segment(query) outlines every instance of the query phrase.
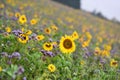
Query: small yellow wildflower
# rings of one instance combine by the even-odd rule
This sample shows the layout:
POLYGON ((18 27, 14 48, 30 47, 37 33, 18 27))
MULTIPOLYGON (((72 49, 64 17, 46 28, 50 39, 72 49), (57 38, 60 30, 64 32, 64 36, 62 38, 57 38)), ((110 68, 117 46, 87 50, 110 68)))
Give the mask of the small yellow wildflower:
POLYGON ((36 37, 38 41, 40 41, 44 39, 45 37, 42 35, 37 35, 37 37, 36 37))
POLYGON ((11 28, 10 27, 7 27, 5 28, 6 32, 9 32, 7 33, 11 32, 11 28))
POLYGON ((51 72, 55 72, 56 68, 55 65, 51 64, 48 65, 48 70, 51 72))
POLYGON ((21 15, 19 18, 19 20, 18 20, 20 24, 25 24, 27 21, 27 19, 25 15, 21 15))
POLYGON ((112 59, 110 62, 110 66, 113 67, 117 67, 118 66, 118 62, 116 60, 112 59))
POLYGON ((83 49, 84 48, 89 46, 89 42, 88 41, 84 41, 82 44, 83 49))
POLYGON ((101 54, 104 58, 105 56, 108 57, 110 56, 110 52, 106 50, 102 50, 101 53, 101 54))
POLYGON ((53 49, 53 47, 52 43, 48 42, 45 42, 43 45, 44 50, 45 50, 49 51, 53 49))
POLYGON ((96 47, 94 52, 96 52, 93 54, 97 55, 101 55, 100 54, 101 51, 99 47, 96 47))
POLYGON ((20 13, 18 12, 16 12, 15 15, 16 18, 19 18, 20 17, 20 13))
POLYGON ((81 60, 83 61, 80 61, 80 64, 83 65, 85 64, 85 61, 81 60))
POLYGON ((51 26, 52 30, 57 31, 58 29, 59 28, 55 25, 53 25, 51 26))
POLYGON ((104 49, 108 51, 110 51, 112 49, 110 45, 104 45, 104 49))
POLYGON ((50 34, 51 33, 51 29, 49 28, 45 28, 44 31, 46 34, 50 34))
POLYGON ((90 32, 86 32, 86 35, 88 39, 92 39, 92 34, 91 36, 90 32))
POLYGON ((37 20, 35 19, 31 19, 30 22, 31 25, 35 25, 37 22, 37 20))
POLYGON ((27 30, 25 34, 28 35, 32 34, 32 31, 31 30, 27 30))
POLYGON ((79 36, 77 32, 75 30, 72 34, 73 41, 74 40, 75 40, 79 38, 79 36))

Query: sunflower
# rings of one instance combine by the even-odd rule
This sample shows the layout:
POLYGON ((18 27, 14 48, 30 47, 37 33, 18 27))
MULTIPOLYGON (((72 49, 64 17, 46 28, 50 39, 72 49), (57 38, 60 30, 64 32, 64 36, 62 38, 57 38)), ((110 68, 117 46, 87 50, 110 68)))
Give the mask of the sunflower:
POLYGON ((84 48, 89 46, 89 41, 84 41, 82 44, 83 49, 84 48))
POLYGON ((15 15, 16 18, 19 18, 20 17, 20 13, 18 12, 16 12, 15 15))
POLYGON ((79 36, 77 32, 75 30, 72 34, 72 38, 75 40, 79 38, 79 36))
POLYGON ((104 58, 105 56, 108 57, 110 56, 110 52, 106 50, 102 50, 101 53, 101 54, 104 58))
POLYGON ((45 37, 42 35, 37 35, 36 37, 38 41, 40 41, 44 39, 45 37))
POLYGON ((35 25, 37 22, 37 20, 35 19, 31 19, 30 22, 31 25, 35 25))
POLYGON ((45 28, 44 31, 46 34, 50 34, 51 33, 51 29, 49 28, 45 28))
POLYGON ((92 34, 91 36, 90 32, 86 32, 86 36, 88 39, 92 39, 92 34))
POLYGON ((60 40, 60 42, 59 47, 61 52, 64 53, 71 53, 75 51, 76 47, 75 43, 71 37, 72 36, 64 36, 66 37, 62 37, 60 40))
POLYGON ((113 48, 109 45, 106 45, 105 43, 104 48, 105 50, 109 51, 113 48))
POLYGON ((95 56, 96 55, 100 55, 101 51, 99 47, 96 47, 94 51, 95 56))
POLYGON ((51 72, 55 72, 56 68, 55 65, 51 64, 48 65, 48 70, 51 72))
POLYGON ((25 34, 28 35, 32 34, 32 31, 31 30, 27 30, 25 34))
POLYGON ((118 66, 118 62, 116 60, 112 59, 110 62, 110 66, 113 67, 117 67, 118 66))
POLYGON ((45 42, 43 45, 44 50, 45 50, 49 51, 53 49, 53 47, 52 43, 48 42, 45 42))
POLYGON ((5 28, 6 32, 10 33, 11 32, 11 28, 9 27, 7 27, 5 28))
POLYGON ((27 42, 29 38, 28 36, 24 34, 20 34, 20 37, 18 39, 19 42, 23 43, 27 43, 27 42))
POLYGON ((57 31, 58 29, 59 28, 55 25, 53 25, 51 26, 52 30, 57 31))
POLYGON ((18 23, 25 24, 27 21, 27 19, 25 15, 22 15, 20 16, 18 21, 20 22, 18 23))

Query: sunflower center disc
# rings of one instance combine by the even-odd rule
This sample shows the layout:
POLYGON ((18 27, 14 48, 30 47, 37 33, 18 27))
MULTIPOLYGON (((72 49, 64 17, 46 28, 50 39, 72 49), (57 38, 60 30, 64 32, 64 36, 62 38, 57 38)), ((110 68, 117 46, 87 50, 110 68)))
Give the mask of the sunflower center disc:
POLYGON ((51 47, 51 45, 50 44, 46 44, 46 47, 51 47))
POLYGON ((67 39, 63 42, 63 46, 67 49, 70 49, 72 47, 72 43, 71 40, 67 39))
POLYGON ((115 65, 118 63, 116 62, 111 63, 114 65, 115 65))

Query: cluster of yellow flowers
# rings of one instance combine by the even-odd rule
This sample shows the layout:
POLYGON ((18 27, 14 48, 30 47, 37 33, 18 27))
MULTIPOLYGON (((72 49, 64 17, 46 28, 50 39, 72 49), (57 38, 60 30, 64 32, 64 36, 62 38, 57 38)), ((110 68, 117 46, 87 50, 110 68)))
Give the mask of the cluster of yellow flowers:
MULTIPOLYGON (((85 34, 87 38, 87 40, 84 41, 83 38, 80 38, 80 41, 82 41, 82 46, 83 48, 88 47, 91 41, 92 38, 92 35, 90 34, 90 32, 87 32, 85 34), (82 39, 82 40, 81 40, 82 39)), ((84 36, 83 36, 84 37, 84 36)))
MULTIPOLYGON (((26 15, 22 14, 21 15, 18 11, 17 13, 16 11, 15 16, 18 20, 18 23, 22 24, 22 25, 27 23, 28 20, 27 19, 26 15)), ((37 24, 38 20, 38 19, 35 18, 34 20, 34 18, 30 20, 30 24, 33 25, 37 24)))
POLYGON ((94 53, 95 51, 95 55, 97 55, 105 57, 106 56, 107 57, 111 56, 110 55, 111 46, 109 45, 104 45, 104 49, 102 50, 98 47, 96 47, 94 53))

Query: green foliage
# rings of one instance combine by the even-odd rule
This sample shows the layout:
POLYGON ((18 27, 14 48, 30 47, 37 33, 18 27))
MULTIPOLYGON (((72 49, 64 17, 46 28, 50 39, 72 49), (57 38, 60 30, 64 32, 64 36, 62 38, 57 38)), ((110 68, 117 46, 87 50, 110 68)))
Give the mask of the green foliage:
MULTIPOLYGON (((9 0, 11 1, 7 0, 2 3, 0 0, 0 57, 0 80, 25 80, 25 78, 28 80, 120 80, 120 52, 119 48, 120 43, 119 28, 120 30, 119 24, 117 24, 99 19, 89 15, 88 13, 84 14, 83 12, 68 8, 63 9, 64 7, 59 5, 55 5, 59 3, 54 3, 49 0, 34 0, 36 1, 30 0, 9 0), (78 32, 79 39, 74 40, 76 48, 75 52, 74 52, 70 54, 65 54, 61 52, 59 48, 60 38, 68 34, 70 37, 74 30, 78 32), (16 12, 20 13, 20 15, 24 15, 23 14, 27 16, 27 23, 25 24, 20 24, 19 22, 19 18, 16 18, 15 15, 16 12), (50 43, 57 42, 51 46, 54 48, 50 51, 45 51, 43 48, 44 42, 52 42, 50 43), (49 64, 53 64, 56 68, 55 71, 51 72, 48 67, 49 64), (37 20, 37 24, 31 25, 31 24, 30 20, 33 19, 33 18, 37 20), (44 29, 46 28, 50 28, 51 29, 51 33, 49 34, 45 33, 44 29), (38 40, 37 36, 39 35, 43 35, 45 39, 41 40, 38 40), (95 53, 99 53, 99 50, 96 50, 96 46, 100 48, 100 54, 95 55, 95 53), (53 25, 59 29, 57 30, 52 29, 53 25), (9 26, 11 30, 10 32, 5 29, 9 26), (30 34, 25 33, 29 30, 33 32, 30 34), (28 40, 23 36, 20 35, 23 34, 28 37, 28 40), (27 42, 23 43, 19 39, 25 40, 27 42), (108 56, 105 55, 104 51, 107 51, 108 56), (115 59, 114 63, 112 63, 111 59, 115 59), (3 8, 1 6, 3 3, 5 7, 3 8), (23 27, 25 29, 22 31, 23 27), (103 46, 107 45, 107 47, 103 46), (84 44, 82 43, 87 42, 84 44), (114 25, 114 30, 113 28, 114 25)), ((72 36, 71 39, 73 38, 72 36)))

